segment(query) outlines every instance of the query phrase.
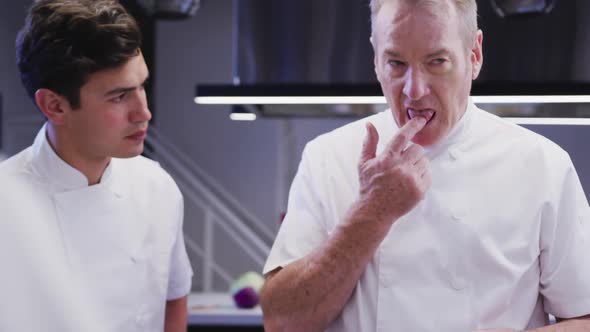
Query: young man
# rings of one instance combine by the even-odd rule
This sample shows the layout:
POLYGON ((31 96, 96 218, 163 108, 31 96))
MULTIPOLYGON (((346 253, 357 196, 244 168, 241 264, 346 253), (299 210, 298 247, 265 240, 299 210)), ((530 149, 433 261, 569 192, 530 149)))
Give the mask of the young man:
POLYGON ((590 247, 590 208, 568 154, 544 138, 476 108, 469 100, 471 81, 477 77, 482 65, 482 31, 477 29, 476 0, 372 0, 372 43, 375 53, 375 72, 391 109, 321 136, 307 145, 291 189, 288 210, 263 272, 268 276, 260 298, 268 331, 471 331, 483 329, 553 331, 586 331, 590 329, 590 265, 586 263, 590 247), (565 321, 547 327, 547 312, 565 321))
POLYGON ((141 156, 151 114, 148 108, 144 86, 148 78, 148 70, 141 52, 141 34, 135 21, 116 0, 38 0, 29 10, 26 22, 17 39, 17 60, 23 84, 37 107, 47 119, 31 147, 0 164, 0 209, 3 215, 0 221, 3 270, 0 280, 0 292, 15 301, 0 308, 0 331, 186 331, 187 295, 190 291, 192 274, 183 239, 183 202, 181 194, 172 178, 155 163, 141 156))

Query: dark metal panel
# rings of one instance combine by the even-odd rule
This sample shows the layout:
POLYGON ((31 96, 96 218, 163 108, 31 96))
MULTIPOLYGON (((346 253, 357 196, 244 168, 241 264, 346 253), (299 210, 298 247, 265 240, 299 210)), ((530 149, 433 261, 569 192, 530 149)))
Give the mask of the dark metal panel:
MULTIPOLYGON (((241 83, 365 83, 376 82, 373 66, 373 51, 369 42, 370 28, 369 0, 297 0, 236 0, 238 13, 236 74, 241 83)), ((563 82, 576 83, 581 82, 590 83, 590 63, 586 60, 590 55, 590 1, 584 0, 555 1, 553 10, 544 15, 532 15, 502 18, 497 14, 489 0, 478 0, 479 12, 479 23, 484 32, 484 66, 478 82, 508 81, 526 85, 532 83, 554 87, 563 82)))

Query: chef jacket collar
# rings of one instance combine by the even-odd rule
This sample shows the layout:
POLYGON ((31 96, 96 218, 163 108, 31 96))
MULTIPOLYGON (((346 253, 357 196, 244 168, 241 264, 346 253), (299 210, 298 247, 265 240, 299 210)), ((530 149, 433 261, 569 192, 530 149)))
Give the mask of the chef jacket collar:
MULTIPOLYGON (((436 144, 424 148, 426 156, 433 158, 446 150, 458 149, 470 127, 473 112, 477 110, 470 97, 469 99, 467 107, 465 112, 461 118, 450 131, 448 135, 436 144)), ((380 139, 379 145, 383 145, 382 149, 385 147, 399 129, 391 111, 392 110, 387 110, 388 114, 387 119, 389 128, 397 128, 393 131, 389 130, 387 131, 391 134, 382 136, 384 139, 380 139)))
MULTIPOLYGON (((47 135, 47 123, 45 123, 37 135, 32 146, 33 156, 33 164, 36 171, 46 179, 48 179, 57 190, 62 191, 66 191, 80 189, 88 187, 88 180, 83 173, 68 164, 58 156, 50 144, 47 135)), ((112 187, 113 158, 107 166, 98 185, 108 187, 112 187)))

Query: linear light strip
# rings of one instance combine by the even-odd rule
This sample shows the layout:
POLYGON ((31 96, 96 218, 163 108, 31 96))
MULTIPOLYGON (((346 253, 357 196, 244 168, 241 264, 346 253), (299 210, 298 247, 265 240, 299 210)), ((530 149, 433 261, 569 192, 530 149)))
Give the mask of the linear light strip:
POLYGON ((530 103, 590 103, 590 95, 521 95, 517 96, 472 96, 474 103, 485 104, 507 104, 530 103))
MULTIPOLYGON (((214 96, 200 96, 195 98, 196 104, 224 104, 229 105, 252 104, 386 104, 385 97, 381 96, 214 96)), ((519 96, 472 96, 473 103, 482 104, 508 104, 531 103, 590 103, 590 95, 541 95, 537 96, 533 95, 521 95, 519 96)))
POLYGON ((302 96, 222 96, 218 97, 204 96, 194 98, 197 104, 230 104, 234 105, 247 104, 328 104, 386 104, 385 97, 379 96, 302 96))
POLYGON ((230 115, 230 119, 236 121, 252 121, 256 120, 257 117, 256 114, 252 113, 231 113, 230 115))
POLYGON ((505 120, 521 125, 590 125, 590 118, 545 118, 541 117, 537 118, 529 117, 504 117, 505 120))
MULTIPOLYGON (((504 119, 513 123, 521 125, 590 125, 590 118, 553 118, 543 117, 539 118, 527 117, 504 117, 504 119)), ((252 113, 230 113, 230 119, 236 121, 253 121, 257 119, 256 114, 252 113)))
MULTIPOLYGON (((541 118, 509 117, 505 117, 504 119, 513 123, 521 125, 590 125, 590 118, 541 118)), ((230 113, 230 119, 236 121, 252 121, 256 120, 256 114, 250 113, 230 113)))

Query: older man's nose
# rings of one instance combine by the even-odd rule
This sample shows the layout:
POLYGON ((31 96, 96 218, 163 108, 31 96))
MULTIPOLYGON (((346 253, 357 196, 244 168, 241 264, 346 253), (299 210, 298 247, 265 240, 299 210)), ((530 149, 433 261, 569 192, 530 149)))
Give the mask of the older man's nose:
POLYGON ((405 81, 403 89, 403 93, 411 100, 418 100, 430 93, 430 91, 426 77, 426 75, 422 73, 418 70, 413 69, 409 69, 406 73, 405 81))

